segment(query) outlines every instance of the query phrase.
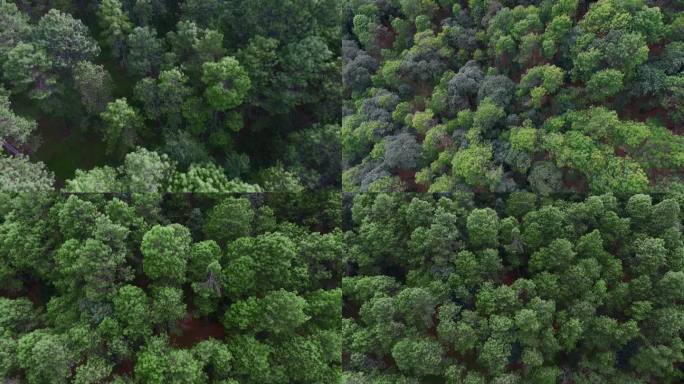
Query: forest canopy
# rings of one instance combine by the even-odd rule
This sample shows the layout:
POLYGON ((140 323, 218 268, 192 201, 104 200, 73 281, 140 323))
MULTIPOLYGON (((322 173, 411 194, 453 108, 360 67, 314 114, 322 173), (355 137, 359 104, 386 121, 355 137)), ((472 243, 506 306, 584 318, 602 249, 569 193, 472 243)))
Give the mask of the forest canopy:
POLYGON ((62 187, 71 192, 114 192, 122 190, 112 179, 129 177, 128 157, 135 153, 158 178, 163 192, 214 192, 297 191, 305 189, 328 189, 340 186, 340 34, 339 5, 331 0, 144 1, 125 0, 34 2, 0 0, 0 145, 0 190, 12 192, 43 191, 62 187))
POLYGON ((568 383, 680 383, 684 377, 684 305, 684 249, 681 206, 675 199, 638 194, 622 200, 608 193, 580 200, 542 199, 526 191, 489 199, 463 192, 451 195, 362 193, 347 200, 345 214, 350 229, 345 233, 345 261, 347 273, 342 281, 343 303, 343 364, 346 383, 535 384, 568 383))
POLYGON ((11 382, 34 384, 93 383, 199 384, 204 383, 334 383, 341 377, 340 357, 341 297, 340 282, 342 242, 339 193, 297 195, 162 195, 158 194, 110 195, 98 194, 72 195, 48 194, 0 194, 0 376, 11 382))
POLYGON ((11 384, 684 384, 684 0, 30 0, 0 0, 0 381, 11 384))
POLYGON ((478 0, 350 0, 345 3, 342 53, 344 94, 342 129, 344 191, 378 192, 403 191, 443 192, 464 191, 507 193, 525 190, 546 195, 570 190, 595 194, 610 192, 625 195, 683 189, 684 143, 681 127, 684 122, 684 12, 682 2, 600 0, 596 1, 564 0, 516 1, 478 0))

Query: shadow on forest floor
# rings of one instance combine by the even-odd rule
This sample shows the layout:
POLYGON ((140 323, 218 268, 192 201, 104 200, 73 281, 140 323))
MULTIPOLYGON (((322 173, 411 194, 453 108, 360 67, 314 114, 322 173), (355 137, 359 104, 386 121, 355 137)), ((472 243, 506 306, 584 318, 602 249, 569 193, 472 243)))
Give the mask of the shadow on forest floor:
POLYGON ((96 166, 106 165, 108 159, 105 153, 105 144, 93 133, 83 133, 76 129, 70 129, 65 122, 59 119, 47 119, 43 118, 38 120, 38 130, 42 143, 34 155, 35 159, 42 161, 46 164, 47 168, 54 172, 57 180, 58 187, 62 187, 65 180, 70 179, 74 176, 76 169, 88 170, 96 166))

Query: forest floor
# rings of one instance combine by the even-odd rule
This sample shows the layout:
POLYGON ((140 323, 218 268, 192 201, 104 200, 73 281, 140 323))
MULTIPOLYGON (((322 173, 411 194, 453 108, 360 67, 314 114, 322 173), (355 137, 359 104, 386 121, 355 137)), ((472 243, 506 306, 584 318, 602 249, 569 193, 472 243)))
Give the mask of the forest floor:
POLYGON ((171 344, 179 348, 190 348, 201 341, 213 338, 220 340, 225 337, 225 331, 222 325, 218 322, 204 317, 196 318, 189 314, 188 314, 178 322, 181 333, 179 334, 171 334, 171 344))
POLYGON ((75 129, 70 129, 63 121, 48 119, 39 119, 37 130, 43 142, 35 154, 36 159, 44 162, 48 168, 55 173, 58 186, 62 186, 64 181, 73 177, 76 169, 91 169, 96 166, 101 166, 107 164, 107 158, 105 154, 105 143, 100 140, 93 134, 84 134, 75 129))
MULTIPOLYGON (((106 154, 106 145, 102 139, 102 135, 92 127, 86 132, 78 127, 77 123, 58 117, 52 117, 36 108, 26 110, 26 113, 37 121, 37 131, 41 141, 41 145, 34 154, 35 159, 44 162, 49 170, 55 173, 57 187, 63 187, 64 181, 73 178, 77 169, 89 170, 95 167, 115 163, 106 154)), ((132 93, 135 82, 127 77, 122 68, 112 63, 117 62, 112 58, 110 50, 106 49, 101 52, 98 63, 103 64, 112 76, 112 98, 123 97, 132 93)), ((73 110, 69 115, 81 118, 83 114, 73 110)), ((32 105, 25 102, 21 105, 32 105)))
POLYGON ((69 115, 77 116, 79 119, 84 115, 79 104, 67 103, 55 112, 48 113, 40 109, 36 103, 23 96, 15 95, 12 99, 12 107, 18 115, 28 119, 35 120, 37 124, 35 135, 37 142, 32 144, 33 149, 26 152, 34 161, 42 161, 50 171, 54 172, 58 187, 62 187, 65 180, 72 178, 77 169, 90 169, 95 166, 101 166, 111 162, 105 154, 105 144, 99 134, 94 131, 84 132, 75 122, 67 120, 64 116, 69 115))

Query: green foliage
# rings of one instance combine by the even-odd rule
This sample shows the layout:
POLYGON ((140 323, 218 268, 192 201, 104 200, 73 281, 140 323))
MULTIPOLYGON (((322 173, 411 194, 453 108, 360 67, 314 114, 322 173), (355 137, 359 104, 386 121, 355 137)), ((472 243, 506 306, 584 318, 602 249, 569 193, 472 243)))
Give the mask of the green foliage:
POLYGON ((34 384, 43 383, 51 384, 66 383, 69 375, 69 370, 71 363, 69 354, 71 353, 67 348, 62 337, 40 330, 23 335, 18 341, 17 346, 17 360, 21 368, 25 370, 28 383, 34 384))
POLYGON ((173 192, 260 192, 256 184, 267 178, 262 188, 295 192, 339 185, 339 137, 330 129, 340 123, 341 33, 338 4, 330 0, 321 3, 311 0, 284 3, 264 0, 258 5, 248 2, 189 1, 180 5, 156 0, 127 1, 107 0, 85 6, 61 0, 19 5, 4 0, 0 5, 0 77, 5 88, 0 88, 0 119, 9 119, 0 126, 0 139, 11 138, 10 144, 58 175, 59 185, 80 184, 79 191, 113 192, 130 190, 125 180, 106 182, 113 169, 120 170, 124 157, 139 145, 150 152, 167 153, 178 168, 177 177, 164 187, 173 192), (40 129, 31 128, 18 118, 19 114, 40 122, 40 129), (16 113, 3 98, 11 96, 16 113), (79 181, 70 184, 76 174, 79 181))
POLYGON ((616 94, 622 89, 624 75, 620 71, 612 69, 607 69, 594 73, 587 82, 587 88, 586 90, 591 100, 602 100, 608 97, 614 96, 616 94))
POLYGON ((0 317, 0 330, 4 334, 6 333, 10 335, 30 329, 35 322, 36 318, 32 304, 27 298, 12 299, 0 298, 0 308, 2 308, 2 317, 0 317))
POLYGON ((73 381, 74 384, 94 384, 104 380, 112 374, 112 365, 108 364, 104 359, 97 357, 89 358, 86 363, 77 367, 76 370, 73 381))
POLYGON ((149 299, 144 291, 137 286, 127 285, 120 288, 112 301, 114 315, 121 327, 120 333, 132 341, 136 341, 151 334, 150 319, 151 316, 149 299))
POLYGON ((107 166, 95 168, 87 172, 77 171, 74 178, 66 182, 66 190, 71 192, 88 193, 123 192, 146 193, 226 193, 239 192, 244 193, 261 192, 260 186, 243 182, 238 179, 229 180, 224 171, 213 164, 199 165, 194 164, 185 172, 181 172, 168 156, 139 147, 133 152, 128 153, 125 157, 123 166, 116 169, 107 166))
POLYGON ((282 165, 279 165, 262 170, 257 176, 260 185, 262 185, 265 190, 274 192, 289 191, 298 193, 303 191, 304 188, 297 176, 285 170, 282 165))
POLYGON ((250 235, 252 231, 252 225, 254 218, 254 212, 251 204, 249 200, 245 198, 238 198, 228 197, 223 200, 212 209, 204 225, 203 230, 207 238, 217 241, 220 244, 225 244, 236 239, 250 235))
POLYGON ((469 240, 474 247, 491 246, 496 246, 497 244, 496 240, 499 229, 499 220, 495 211, 489 208, 473 210, 467 217, 467 225, 469 240))
POLYGON ((55 86, 56 80, 50 72, 52 64, 43 51, 37 49, 33 44, 19 43, 6 54, 6 59, 2 67, 3 72, 3 76, 11 86, 14 93, 28 92, 31 97, 40 100, 45 98, 50 95, 55 86))
POLYGON ((185 279, 186 269, 192 240, 188 229, 178 224, 172 224, 168 226, 156 225, 146 232, 142 240, 141 246, 141 250, 143 257, 143 266, 145 274, 152 279, 177 284, 183 283, 185 279))
POLYGON ((76 89, 80 92, 81 101, 88 113, 94 114, 98 114, 104 111, 107 105, 111 100, 112 84, 112 80, 111 76, 103 66, 94 64, 90 62, 80 62, 76 67, 74 71, 74 80, 76 89))
POLYGON ((26 144, 36 128, 36 122, 17 115, 12 111, 9 96, 0 94, 0 118, 3 122, 2 126, 0 129, 0 140, 13 142, 17 145, 26 144))
POLYGON ((38 47, 44 49, 56 69, 63 71, 72 69, 77 64, 82 61, 91 61, 100 54, 100 49, 97 44, 92 38, 87 27, 81 21, 74 18, 69 14, 61 12, 55 9, 52 9, 41 17, 34 31, 34 37, 38 47))
POLYGON ((25 156, 20 156, 12 158, 4 156, 0 158, 0 192, 7 193, 7 192, 18 193, 31 193, 44 192, 53 190, 54 180, 54 174, 46 168, 45 164, 41 162, 32 162, 25 156))
POLYGON ((246 183, 236 179, 229 180, 222 169, 213 164, 200 165, 192 163, 187 172, 177 172, 173 173, 169 182, 169 192, 174 193, 231 193, 235 192, 246 193, 252 193, 261 192, 261 187, 258 185, 246 183))
POLYGON ((4 61, 4 57, 8 51, 15 47, 18 43, 26 40, 32 31, 29 22, 29 16, 19 10, 15 3, 4 0, 0 2, 0 15, 2 15, 0 19, 0 39, 3 43, 0 47, 0 62, 4 61))
POLYGON ((136 380, 140 382, 153 383, 172 383, 176 384, 185 383, 200 383, 204 381, 204 377, 200 363, 196 360, 190 352, 186 350, 170 349, 167 344, 166 339, 156 337, 151 339, 138 355, 134 371, 136 380))
POLYGON ((375 384, 462 383, 679 383, 684 362, 684 247, 682 229, 684 146, 678 127, 684 119, 683 22, 678 2, 548 0, 544 1, 366 0, 187 0, 182 2, 105 0, 84 6, 68 1, 0 2, 0 100, 0 249, 0 377, 11 383, 371 383, 375 384), (318 193, 313 190, 338 186, 354 194, 318 193), (83 150, 87 163, 75 164, 70 154, 83 150), (47 194, 56 185, 73 194, 47 194))
POLYGON ((183 300, 183 293, 181 289, 172 287, 160 287, 153 291, 151 308, 155 323, 163 324, 170 328, 174 328, 176 323, 186 315, 186 306, 183 300))
POLYGON ((559 88, 563 83, 564 73, 562 69, 556 66, 545 64, 547 65, 537 66, 532 68, 525 73, 518 86, 517 96, 521 97, 529 93, 531 99, 530 101, 533 106, 541 107, 544 101, 543 98, 548 95, 549 96, 557 92, 559 88))
POLYGON ((191 281, 201 281, 206 277, 207 269, 211 263, 219 260, 221 249, 215 241, 211 240, 204 241, 192 244, 189 262, 188 263, 188 276, 191 281))
MULTIPOLYGON (((4 283, 0 300, 0 373, 5 379, 31 383, 220 383, 338 382, 341 375, 341 280, 342 233, 335 222, 320 212, 339 218, 339 205, 330 205, 329 200, 339 200, 339 195, 312 198, 312 194, 247 195, 250 199, 208 194, 161 194, 120 192, 115 194, 0 193, 0 277, 4 283), (241 205, 251 213, 245 232, 224 244, 203 235, 202 229, 209 216, 234 211, 241 205), (250 268, 242 274, 238 269, 242 264, 250 268)), ((217 215, 213 227, 220 234, 240 229, 223 227, 217 215)))
POLYGON ((307 301, 291 292, 281 289, 269 293, 261 299, 254 300, 252 296, 246 301, 241 301, 234 304, 227 310, 224 322, 227 328, 249 329, 256 332, 265 331, 279 337, 294 334, 297 328, 310 319, 304 312, 307 301))
POLYGON ((491 169, 492 151, 491 147, 478 145, 474 145, 456 153, 452 161, 453 171, 455 175, 460 177, 468 184, 479 186, 486 186, 491 179, 492 171, 491 169))
POLYGON ((442 346, 434 340, 424 339, 413 340, 411 339, 403 339, 396 343, 392 350, 392 356, 396 362, 400 371, 420 377, 430 375, 436 375, 440 373, 441 364, 444 352, 442 346))
POLYGON ((541 195, 546 196, 552 195, 561 192, 563 188, 561 171, 551 162, 539 162, 534 164, 528 178, 530 185, 534 191, 541 195))
POLYGON ((128 49, 126 63, 128 68, 134 75, 139 76, 151 75, 157 72, 162 60, 163 49, 162 42, 157 36, 156 29, 145 26, 143 27, 135 27, 127 37, 127 42, 128 49))
POLYGON ((172 167, 165 155, 158 154, 139 147, 133 152, 128 153, 125 158, 123 168, 125 176, 126 182, 131 192, 148 193, 157 193, 164 190, 163 185, 168 178, 172 167))
POLYGON ((495 103, 490 98, 485 98, 479 105, 473 117, 473 126, 482 130, 483 131, 490 131, 499 121, 505 117, 505 113, 503 109, 495 103))
POLYGON ((636 193, 656 193, 682 184, 681 165, 669 162, 681 157, 677 124, 682 122, 681 100, 680 29, 679 7, 672 4, 603 0, 586 4, 573 0, 518 3, 479 1, 456 3, 449 1, 396 1, 392 4, 351 1, 344 15, 343 76, 347 89, 342 128, 344 190, 351 192, 375 191, 448 192, 468 190, 504 193, 531 191, 546 195, 572 191, 580 194, 613 192, 625 196, 636 193), (394 168, 382 161, 382 149, 400 134, 407 143, 411 138, 423 148, 416 152, 405 151, 415 160, 394 168), (598 134, 594 129, 613 131, 607 136, 598 134), (392 103, 381 104, 380 97, 392 103))
POLYGON ((683 374, 674 367, 682 363, 681 341, 682 263, 670 264, 671 258, 681 259, 682 237, 680 210, 676 201, 656 195, 635 195, 626 200, 609 195, 591 196, 584 200, 541 198, 527 191, 512 194, 503 208, 497 195, 360 194, 349 205, 350 226, 346 236, 348 252, 346 275, 343 279, 343 356, 349 356, 345 366, 348 376, 386 382, 420 383, 434 380, 449 383, 556 383, 565 372, 577 382, 631 382, 679 382, 683 374), (438 222, 446 234, 457 234, 438 244, 434 241, 438 222))
POLYGON ((513 149, 525 151, 530 152, 534 152, 537 147, 537 130, 532 127, 525 127, 516 128, 512 129, 511 132, 510 142, 513 149))
POLYGON ((107 104, 106 110, 99 114, 106 125, 104 133, 105 140, 107 144, 107 151, 110 153, 124 154, 134 147, 136 140, 136 131, 142 126, 142 120, 135 109, 129 105, 126 98, 121 98, 107 104))
POLYGON ((280 233, 276 232, 250 237, 241 237, 232 242, 228 247, 224 273, 226 280, 228 294, 233 297, 238 297, 245 294, 253 295, 254 292, 274 289, 278 287, 292 287, 297 285, 297 279, 307 279, 307 270, 301 267, 295 269, 295 262, 297 257, 295 244, 288 238, 280 233))
POLYGON ((202 81, 207 87, 205 91, 205 96, 208 103, 214 108, 220 111, 223 111, 237 107, 242 103, 251 86, 251 82, 247 74, 238 61, 234 57, 227 56, 217 62, 209 62, 202 65, 202 81))
POLYGON ((122 4, 119 0, 105 0, 100 3, 98 13, 97 13, 99 24, 102 29, 102 36, 110 47, 114 56, 120 59, 125 53, 125 49, 126 39, 132 30, 133 26, 127 14, 123 9, 122 4))

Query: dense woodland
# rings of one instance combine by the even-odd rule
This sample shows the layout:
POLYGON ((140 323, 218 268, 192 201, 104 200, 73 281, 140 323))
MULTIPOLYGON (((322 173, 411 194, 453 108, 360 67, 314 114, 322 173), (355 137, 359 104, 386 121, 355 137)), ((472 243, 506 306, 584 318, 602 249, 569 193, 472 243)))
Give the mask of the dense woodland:
POLYGON ((340 380, 341 316, 340 266, 342 247, 339 193, 324 194, 244 195, 78 195, 36 194, 0 195, 0 376, 4 383, 55 384, 67 383, 230 384, 334 383, 340 380))
POLYGON ((305 189, 333 188, 340 185, 340 36, 339 7, 334 0, 190 0, 14 1, 0 0, 0 143, 0 188, 4 191, 42 191, 58 186, 72 192, 130 192, 118 180, 153 175, 155 188, 131 190, 154 192, 158 183, 167 192, 218 192, 297 191, 305 189))
POLYGON ((684 0, 647 0, 0 0, 0 382, 13 384, 678 384, 684 381, 684 0))
POLYGON ((684 4, 680 1, 620 0, 537 0, 523 1, 493 0, 348 0, 343 15, 344 98, 342 132, 344 167, 343 182, 345 191, 487 191, 502 193, 525 190, 546 195, 570 190, 595 194, 610 192, 625 195, 682 189, 684 162, 684 42, 684 4))
POLYGON ((680 383, 684 380, 684 248, 681 206, 676 199, 638 194, 622 200, 608 194, 576 200, 542 199, 529 192, 518 192, 502 197, 486 198, 461 191, 451 196, 361 193, 345 203, 345 220, 351 229, 345 234, 346 276, 342 280, 343 304, 343 364, 347 384, 411 384, 428 383, 451 384, 657 384, 680 383))

